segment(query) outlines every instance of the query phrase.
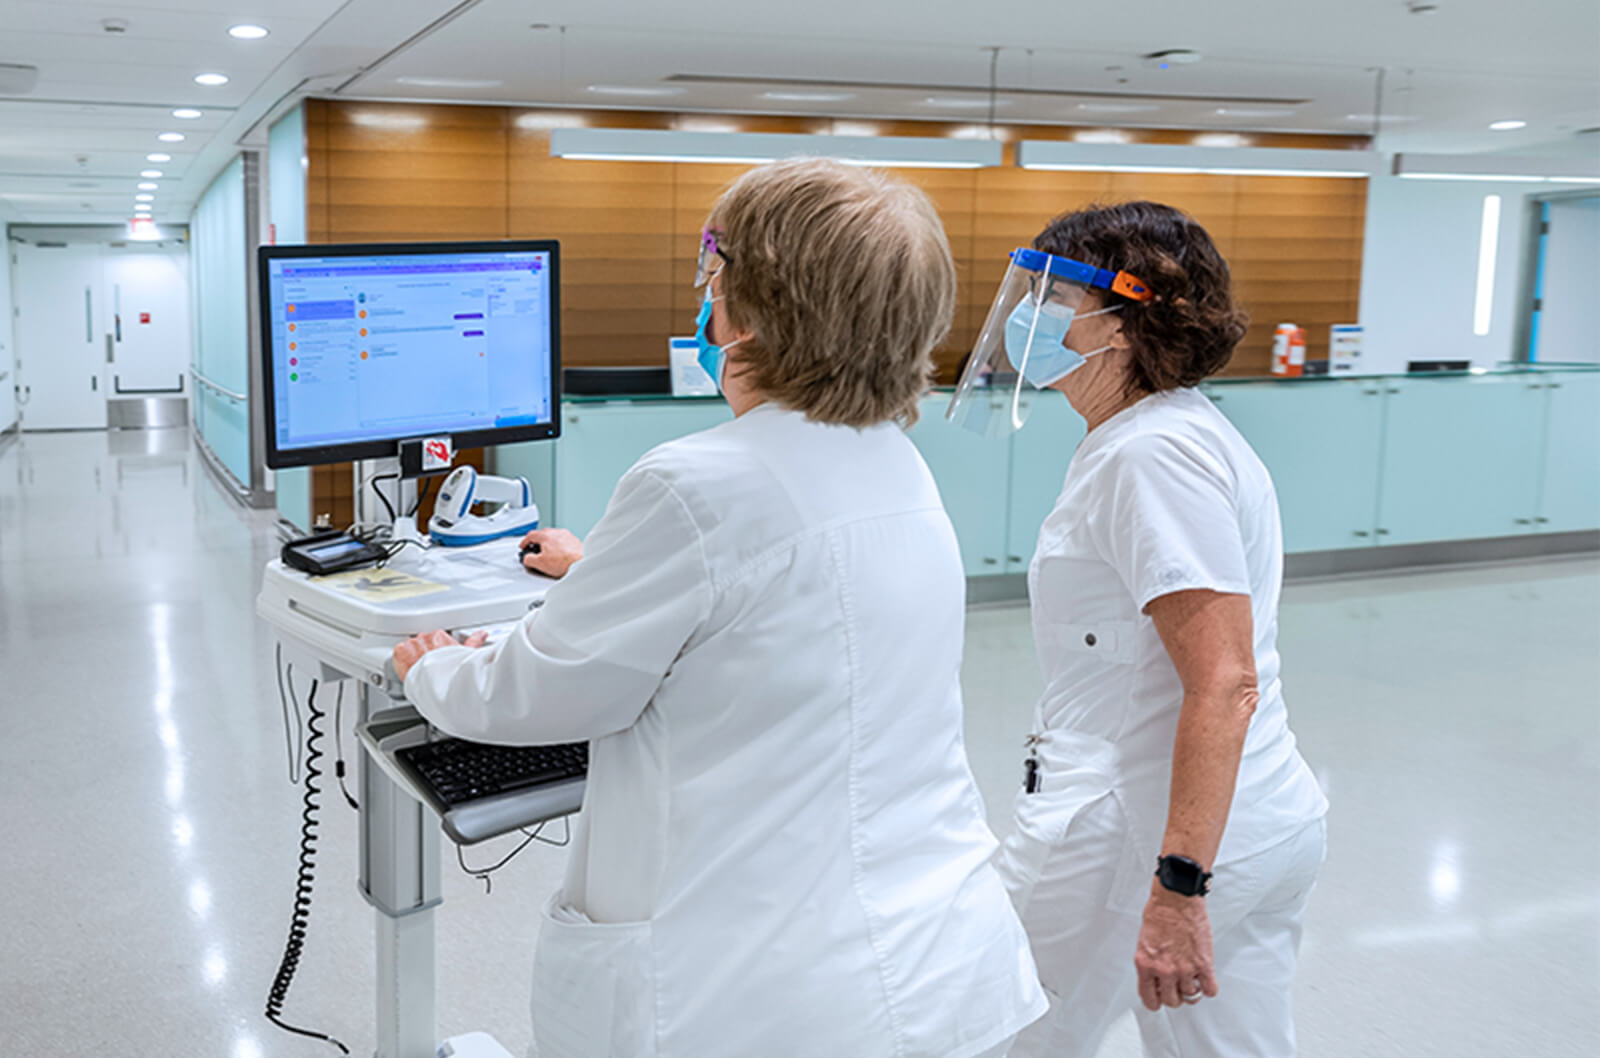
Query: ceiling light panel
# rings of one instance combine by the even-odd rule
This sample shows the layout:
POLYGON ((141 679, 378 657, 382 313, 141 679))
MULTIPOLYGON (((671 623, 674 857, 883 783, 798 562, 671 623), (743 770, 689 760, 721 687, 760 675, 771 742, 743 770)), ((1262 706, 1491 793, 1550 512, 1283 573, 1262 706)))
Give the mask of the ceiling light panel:
POLYGON ((1375 152, 1356 150, 1291 149, 1153 144, 1116 145, 1061 141, 1023 140, 1017 146, 1017 163, 1023 168, 1044 170, 1203 173, 1226 175, 1362 177, 1374 175, 1379 157, 1375 152))
POLYGON ((254 24, 237 24, 229 28, 228 33, 233 38, 243 40, 258 40, 268 36, 270 32, 267 28, 254 24))
POLYGON ((229 83, 229 78, 224 74, 212 72, 197 74, 194 78, 195 83, 208 87, 217 87, 229 83))
POLYGON ((550 149, 552 156, 578 160, 625 160, 755 164, 792 156, 825 156, 856 164, 928 168, 977 168, 1000 165, 1002 148, 999 142, 943 138, 746 133, 688 132, 662 130, 569 128, 552 131, 550 149))
POLYGON ((587 91, 593 94, 623 97, 638 97, 643 98, 676 96, 685 93, 685 88, 669 86, 638 86, 597 84, 587 86, 587 91))

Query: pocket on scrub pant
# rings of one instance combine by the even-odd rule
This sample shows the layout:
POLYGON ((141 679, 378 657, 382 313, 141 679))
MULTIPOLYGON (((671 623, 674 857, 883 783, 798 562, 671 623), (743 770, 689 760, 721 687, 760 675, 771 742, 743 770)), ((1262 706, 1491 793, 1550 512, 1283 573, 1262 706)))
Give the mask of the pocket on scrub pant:
POLYGON ((615 924, 595 923, 565 903, 564 895, 558 891, 545 906, 533 966, 532 1017, 536 1052, 540 1058, 652 1058, 656 1053, 654 973, 651 924, 647 922, 615 924))

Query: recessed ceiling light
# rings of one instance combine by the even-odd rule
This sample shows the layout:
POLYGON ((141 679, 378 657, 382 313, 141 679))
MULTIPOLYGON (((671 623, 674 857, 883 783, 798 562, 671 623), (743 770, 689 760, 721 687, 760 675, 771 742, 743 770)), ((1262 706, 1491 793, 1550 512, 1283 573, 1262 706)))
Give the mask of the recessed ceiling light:
POLYGON ((164 174, 162 170, 152 169, 146 169, 140 171, 139 175, 144 178, 151 179, 161 178, 164 174))
POLYGON ((767 91, 762 93, 762 97, 768 100, 790 102, 837 102, 846 101, 854 98, 854 93, 837 92, 767 91))
POLYGON ((171 161, 171 155, 160 152, 147 154, 147 160, 151 162, 162 163, 171 161))
POLYGON ((152 194, 144 193, 146 194, 139 194, 135 196, 136 201, 141 202, 153 202, 154 198, 152 194))
POLYGON ((1157 104, 1121 103, 1109 102, 1105 103, 1095 102, 1085 102, 1077 104, 1077 110, 1087 113, 1128 113, 1155 112, 1161 108, 1157 104))
POLYGON ((171 143, 182 142, 185 138, 184 134, 173 132, 166 132, 159 134, 158 139, 163 142, 171 143))
POLYGON ((251 24, 240 24, 229 27, 228 32, 232 38, 244 40, 254 40, 261 39, 269 35, 269 30, 262 26, 251 24))
POLYGON ((1216 108, 1215 115, 1242 118, 1263 118, 1292 115, 1298 108, 1290 107, 1224 107, 1216 108))
POLYGON ((1375 115, 1370 113, 1360 114, 1345 114, 1345 120, 1370 124, 1376 121, 1385 124, 1396 124, 1413 122, 1420 120, 1418 116, 1402 114, 1389 114, 1375 115))
POLYGON ((500 86, 504 82, 496 79, 470 79, 445 77, 404 76, 395 78, 396 83, 419 87, 470 89, 484 89, 500 86))
POLYGON ((192 108, 179 108, 172 111, 172 116, 179 119, 197 119, 203 116, 200 110, 192 108))
POLYGON ((134 210, 135 214, 141 216, 147 216, 152 212, 152 207, 146 204, 138 204, 134 210))
POLYGON ((1122 144, 1132 142, 1132 137, 1127 131, 1118 129, 1088 129, 1075 131, 1072 135, 1072 139, 1079 143, 1102 144, 1122 144))
POLYGON ((194 81, 198 84, 203 86, 212 87, 220 86, 228 83, 229 79, 227 76, 219 73, 202 73, 195 76, 194 81))
MULTIPOLYGON (((928 97, 922 101, 926 105, 952 109, 986 109, 990 107, 991 100, 983 97, 928 97)), ((1011 101, 1007 99, 996 99, 992 101, 995 107, 1009 106, 1011 101)))
POLYGON ((607 95, 649 97, 680 95, 685 90, 679 87, 659 86, 592 85, 588 85, 587 91, 598 94, 607 95))
POLYGON ((1490 129, 1496 131, 1506 131, 1520 129, 1526 127, 1527 122, 1523 120, 1510 119, 1512 120, 1503 120, 1494 122, 1489 125, 1490 129))
POLYGON ((145 181, 147 182, 140 182, 137 186, 138 190, 145 191, 155 191, 159 186, 154 182, 145 181))
POLYGON ((1177 48, 1158 51, 1147 54, 1141 57, 1142 63, 1147 67, 1162 70, 1170 69, 1171 67, 1198 63, 1202 57, 1200 53, 1190 49, 1177 48))

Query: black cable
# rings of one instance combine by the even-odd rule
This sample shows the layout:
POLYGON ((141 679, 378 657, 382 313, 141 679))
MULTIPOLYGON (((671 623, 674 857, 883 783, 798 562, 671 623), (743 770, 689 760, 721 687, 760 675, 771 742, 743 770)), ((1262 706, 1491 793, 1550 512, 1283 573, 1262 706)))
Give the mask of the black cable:
POLYGON ((375 476, 368 481, 380 500, 389 516, 391 523, 397 520, 395 508, 389 499, 378 486, 379 481, 390 480, 398 480, 400 476, 397 472, 375 476))
POLYGON ((408 516, 415 517, 419 511, 423 501, 428 494, 433 479, 430 477, 422 478, 422 482, 419 488, 417 498, 408 516))
POLYGON ((351 809, 359 811, 359 804, 350 793, 345 783, 346 769, 342 743, 342 702, 345 685, 341 680, 338 688, 335 711, 335 729, 336 755, 335 772, 340 788, 345 800, 351 809))
POLYGON ((323 754, 316 744, 324 736, 316 723, 326 715, 315 706, 318 683, 314 678, 311 683, 307 701, 309 716, 307 727, 310 733, 307 739, 299 864, 293 912, 286 946, 266 1003, 265 1017, 279 1028, 291 1033, 325 1041, 348 1056, 350 1050, 344 1043, 328 1034, 291 1025, 282 1019, 281 1014, 304 948, 307 925, 309 918, 314 877, 320 788, 315 781, 322 773, 315 763, 323 754))
POLYGON ((571 838, 570 817, 563 816, 564 835, 559 841, 542 837, 542 832, 548 821, 540 823, 531 832, 525 828, 518 828, 525 836, 524 840, 495 864, 485 868, 473 868, 465 862, 463 847, 457 843, 456 850, 458 864, 463 872, 474 878, 484 882, 486 895, 492 892, 492 882, 491 875, 503 868, 535 841, 554 847, 565 847, 570 844, 571 838))
POLYGON ((288 703, 284 685, 284 669, 282 659, 282 642, 275 644, 275 665, 280 703, 284 725, 290 782, 294 784, 298 782, 298 772, 296 754, 296 746, 298 745, 299 713, 296 708, 292 731, 288 703))
POLYGON ((388 546, 384 557, 378 561, 378 565, 384 565, 407 546, 414 546, 421 550, 428 550, 430 545, 414 539, 396 540, 388 546))

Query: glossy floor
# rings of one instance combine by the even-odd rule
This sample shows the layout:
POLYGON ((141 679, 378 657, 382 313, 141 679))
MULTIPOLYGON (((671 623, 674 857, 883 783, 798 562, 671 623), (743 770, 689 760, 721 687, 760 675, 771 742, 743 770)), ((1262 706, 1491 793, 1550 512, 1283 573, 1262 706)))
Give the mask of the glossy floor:
MULTIPOLYGON (((299 829, 299 796, 287 782, 285 743, 266 632, 252 611, 259 570, 276 546, 272 517, 226 499, 180 431, 35 435, 0 443, 0 839, 6 926, 0 932, 0 1052, 20 1056, 322 1056, 331 1050, 275 1031, 260 1015, 287 930, 299 829)), ((1546 1057, 1600 1053, 1600 894, 1594 881, 1600 777, 1600 560, 1580 559, 1290 586, 1283 608, 1283 648, 1293 724, 1333 800, 1330 857, 1310 911, 1297 990, 1303 1056, 1546 1057)), ((445 1035, 487 1027, 519 1055, 529 1038, 527 1006, 537 906, 558 882, 564 852, 534 846, 495 877, 492 894, 446 859, 444 904, 438 912, 439 1024, 445 1035)), ((324 797, 321 863, 307 950, 287 1008, 292 1020, 334 1031, 360 1056, 372 1051, 372 913, 355 890, 356 819, 332 787, 324 797)), ((966 664, 970 753, 998 827, 1003 825, 1037 677, 1024 610, 1006 606, 971 614, 966 664)), ((1129 1023, 1107 1040, 1104 1056, 1138 1054, 1129 1023)), ((505 842, 469 853, 473 864, 499 858, 505 842)))

